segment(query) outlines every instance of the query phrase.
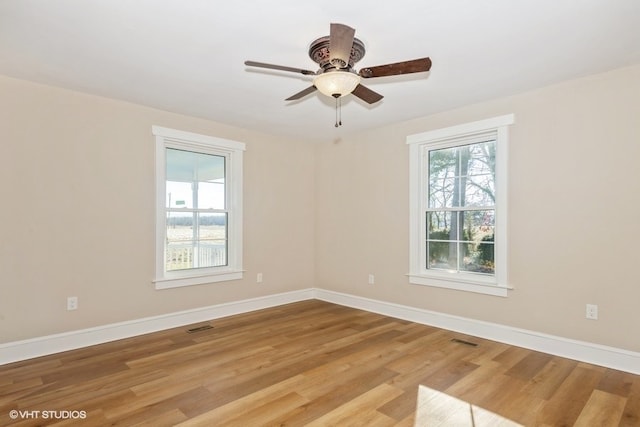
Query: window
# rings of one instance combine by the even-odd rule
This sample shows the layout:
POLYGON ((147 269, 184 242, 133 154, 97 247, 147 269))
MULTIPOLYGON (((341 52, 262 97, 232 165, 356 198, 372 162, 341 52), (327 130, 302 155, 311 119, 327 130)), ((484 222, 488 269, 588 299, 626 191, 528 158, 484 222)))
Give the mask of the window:
POLYGON ((513 114, 409 136, 406 140, 410 147, 410 283, 483 293, 500 296, 507 296, 506 197, 507 126, 514 122, 513 114))
POLYGON ((243 143, 154 126, 152 131, 156 138, 156 289, 162 289, 238 279, 242 279, 242 160, 245 147, 243 143))

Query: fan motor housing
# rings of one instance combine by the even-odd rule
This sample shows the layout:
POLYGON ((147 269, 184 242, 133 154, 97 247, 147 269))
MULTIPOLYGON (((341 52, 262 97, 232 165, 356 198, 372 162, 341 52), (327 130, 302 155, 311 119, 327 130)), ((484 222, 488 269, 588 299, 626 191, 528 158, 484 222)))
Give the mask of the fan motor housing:
MULTIPOLYGON (((319 64, 320 68, 326 71, 333 68, 346 68, 344 67, 338 67, 330 62, 330 53, 329 48, 330 36, 324 36, 313 41, 309 48, 309 57, 315 62, 319 64)), ((354 38, 350 56, 348 65, 348 69, 352 69, 354 65, 364 57, 365 53, 365 48, 364 44, 361 40, 354 38)))

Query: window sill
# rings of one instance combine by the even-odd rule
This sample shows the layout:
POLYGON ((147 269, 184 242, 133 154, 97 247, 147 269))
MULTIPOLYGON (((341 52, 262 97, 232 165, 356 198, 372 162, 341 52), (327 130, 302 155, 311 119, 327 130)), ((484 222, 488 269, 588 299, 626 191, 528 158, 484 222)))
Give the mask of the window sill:
POLYGON ((513 289, 502 285, 497 284, 491 280, 487 280, 481 277, 476 278, 467 276, 465 277, 451 277, 452 275, 448 273, 440 274, 435 273, 431 274, 426 274, 408 274, 409 282, 413 284, 471 292, 489 295, 504 297, 508 297, 508 290, 513 289))
POLYGON ((234 280, 239 280, 243 278, 243 270, 227 270, 227 271, 211 274, 195 276, 167 277, 154 280, 156 290, 168 289, 173 288, 197 285, 234 280))

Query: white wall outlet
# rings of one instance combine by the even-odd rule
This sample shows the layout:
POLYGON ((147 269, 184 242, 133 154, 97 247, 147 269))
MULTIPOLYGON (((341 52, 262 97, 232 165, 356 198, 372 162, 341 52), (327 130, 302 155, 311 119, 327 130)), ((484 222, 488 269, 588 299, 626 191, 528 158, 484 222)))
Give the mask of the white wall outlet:
POLYGON ((263 273, 257 273, 256 280, 257 283, 262 283, 263 281, 263 273))
POLYGON ((373 285, 375 282, 375 276, 373 274, 369 274, 368 277, 368 284, 373 285))
POLYGON ((77 310, 78 308, 78 297, 74 296, 67 298, 67 309, 68 311, 77 310))
POLYGON ((597 320, 598 318, 598 306, 594 304, 586 304, 586 318, 592 320, 597 320))

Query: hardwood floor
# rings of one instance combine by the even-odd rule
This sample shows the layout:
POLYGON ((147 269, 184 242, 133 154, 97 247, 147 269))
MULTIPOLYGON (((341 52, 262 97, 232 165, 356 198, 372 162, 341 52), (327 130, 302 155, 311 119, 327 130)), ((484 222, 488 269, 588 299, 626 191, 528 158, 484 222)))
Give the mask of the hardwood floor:
POLYGON ((311 300, 210 321, 211 328, 190 333, 186 330, 203 324, 188 326, 25 361, 0 366, 0 425, 163 426, 243 426, 280 425, 341 426, 352 425, 385 426, 441 425, 446 426, 484 425, 569 426, 640 426, 640 376, 596 366, 316 300, 311 300))

